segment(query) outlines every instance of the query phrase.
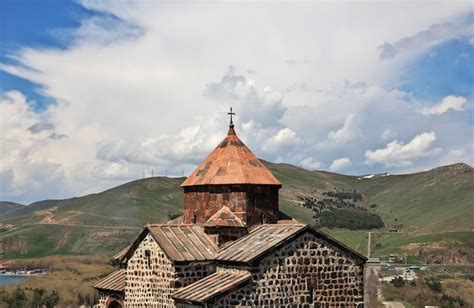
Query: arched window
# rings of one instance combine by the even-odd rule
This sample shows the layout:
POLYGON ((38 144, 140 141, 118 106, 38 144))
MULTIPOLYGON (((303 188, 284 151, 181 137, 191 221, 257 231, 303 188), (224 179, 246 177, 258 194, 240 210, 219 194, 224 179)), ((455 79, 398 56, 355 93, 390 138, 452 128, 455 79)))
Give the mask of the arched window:
POLYGON ((124 306, 122 300, 121 300, 115 296, 110 296, 112 297, 109 297, 106 303, 106 307, 109 308, 123 308, 124 306))
POLYGON ((115 300, 112 301, 112 303, 111 301, 107 307, 110 308, 121 308, 123 307, 120 302, 119 302, 115 300))

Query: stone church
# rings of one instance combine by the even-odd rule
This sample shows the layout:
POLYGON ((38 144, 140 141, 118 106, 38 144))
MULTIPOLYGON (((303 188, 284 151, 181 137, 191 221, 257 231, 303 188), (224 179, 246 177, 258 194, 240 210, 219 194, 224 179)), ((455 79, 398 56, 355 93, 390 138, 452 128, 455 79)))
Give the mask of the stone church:
POLYGON ((161 224, 148 224, 132 244, 113 257, 118 269, 95 285, 99 293, 98 307, 228 307, 232 306, 259 307, 363 307, 363 289, 365 257, 322 232, 280 213, 278 193, 283 184, 256 157, 237 136, 233 125, 231 112, 230 126, 226 137, 181 185, 184 190, 183 217, 161 224))

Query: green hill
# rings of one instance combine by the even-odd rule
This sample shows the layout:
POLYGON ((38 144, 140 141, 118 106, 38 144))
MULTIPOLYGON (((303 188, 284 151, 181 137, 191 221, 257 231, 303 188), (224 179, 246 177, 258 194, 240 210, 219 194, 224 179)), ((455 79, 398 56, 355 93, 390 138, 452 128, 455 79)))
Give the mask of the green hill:
POLYGON ((0 201, 0 216, 4 216, 9 213, 11 212, 25 207, 24 205, 13 202, 5 201, 0 201))
POLYGON ((406 175, 395 175, 358 180, 347 181, 347 184, 351 185, 367 197, 370 204, 376 204, 375 212, 381 214, 388 226, 401 225, 402 230, 420 233, 428 233, 444 231, 474 231, 474 169, 466 164, 455 164, 434 169, 430 171, 406 175))
MULTIPOLYGON (((315 211, 301 203, 302 197, 317 201, 324 200, 329 192, 348 192, 360 194, 361 198, 354 201, 353 206, 370 214, 380 215, 387 228, 398 228, 399 233, 384 233, 384 228, 377 230, 373 237, 372 252, 377 255, 400 252, 414 243, 422 246, 441 241, 438 246, 451 249, 454 245, 470 251, 474 246, 472 242, 473 228, 474 172, 472 167, 464 164, 458 164, 437 168, 427 172, 405 175, 377 175, 365 177, 348 176, 318 171, 311 171, 285 164, 265 163, 283 184, 280 194, 280 207, 283 212, 304 222, 315 224, 315 211)), ((100 193, 64 200, 52 200, 40 202, 4 213, 0 213, 2 223, 13 225, 13 229, 1 231, 0 236, 6 258, 35 257, 57 254, 97 254, 111 255, 135 237, 143 225, 149 222, 157 223, 166 221, 179 215, 182 206, 183 194, 179 185, 185 178, 152 177, 127 183, 100 193)), ((363 253, 367 251, 367 230, 354 231, 335 229, 327 232, 363 253)))

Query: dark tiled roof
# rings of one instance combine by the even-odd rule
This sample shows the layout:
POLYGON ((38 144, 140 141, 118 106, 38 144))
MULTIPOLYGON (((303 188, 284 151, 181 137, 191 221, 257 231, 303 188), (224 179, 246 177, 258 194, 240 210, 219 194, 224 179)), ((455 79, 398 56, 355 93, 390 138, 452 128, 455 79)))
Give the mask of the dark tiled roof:
POLYGON ((245 236, 237 240, 219 252, 216 258, 218 260, 225 261, 244 262, 249 263, 259 256, 274 248, 284 241, 306 228, 307 226, 303 224, 266 224, 255 229, 245 236))
POLYGON ((241 219, 238 218, 227 206, 223 206, 220 210, 210 217, 206 223, 204 223, 204 226, 211 227, 244 227, 244 224, 241 219))
POLYGON ((290 240, 302 232, 307 231, 315 236, 344 251, 360 262, 364 262, 368 259, 356 251, 326 234, 307 225, 298 223, 292 223, 289 221, 285 224, 265 224, 255 229, 248 234, 230 244, 218 252, 215 260, 228 262, 251 263, 279 246, 284 242, 290 240))
POLYGON ((147 225, 147 228, 150 232, 158 244, 172 261, 182 262, 180 261, 197 261, 214 260, 217 250, 210 238, 204 233, 204 229, 202 227, 195 225, 187 225, 181 224, 175 225, 162 224, 158 225, 147 225))
POLYGON ((126 255, 128 251, 131 247, 133 245, 129 245, 127 246, 112 257, 111 260, 116 262, 120 262, 125 255, 126 255))
POLYGON ((119 270, 115 271, 110 274, 102 280, 95 285, 94 288, 104 290, 123 292, 125 288, 125 272, 124 268, 119 270))
POLYGON ((148 225, 138 237, 127 251, 121 261, 130 257, 146 235, 150 232, 158 244, 171 261, 176 262, 205 261, 211 261, 215 260, 224 262, 251 263, 279 246, 284 242, 290 240, 305 230, 346 252, 362 262, 366 262, 366 257, 326 234, 307 225, 291 221, 285 221, 281 224, 265 224, 258 227, 253 230, 248 234, 233 242, 219 251, 217 249, 215 245, 205 232, 203 227, 196 225, 179 224, 175 225, 168 224, 148 225))
POLYGON ((276 185, 281 186, 281 184, 269 170, 266 166, 261 163, 256 157, 237 136, 233 128, 230 128, 228 134, 223 141, 219 144, 188 178, 182 183, 181 187, 201 185, 242 184, 276 185))
POLYGON ((182 224, 183 222, 183 216, 181 215, 173 219, 163 223, 164 224, 182 224))
POLYGON ((249 272, 234 273, 224 272, 217 272, 179 290, 172 296, 175 300, 194 303, 204 303, 212 299, 221 294, 235 290, 247 283, 251 276, 249 272))

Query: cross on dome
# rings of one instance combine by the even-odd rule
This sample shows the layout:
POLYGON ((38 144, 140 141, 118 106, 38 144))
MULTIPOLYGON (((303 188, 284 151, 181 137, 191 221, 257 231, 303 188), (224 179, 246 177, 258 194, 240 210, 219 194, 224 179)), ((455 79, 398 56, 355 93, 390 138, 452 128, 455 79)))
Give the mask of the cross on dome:
POLYGON ((236 114, 232 111, 232 107, 230 107, 230 112, 226 113, 229 115, 230 115, 230 122, 229 127, 232 128, 234 127, 232 116, 236 114))

